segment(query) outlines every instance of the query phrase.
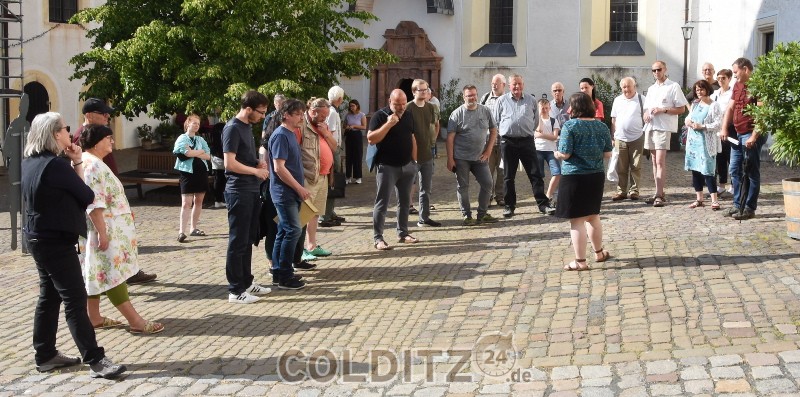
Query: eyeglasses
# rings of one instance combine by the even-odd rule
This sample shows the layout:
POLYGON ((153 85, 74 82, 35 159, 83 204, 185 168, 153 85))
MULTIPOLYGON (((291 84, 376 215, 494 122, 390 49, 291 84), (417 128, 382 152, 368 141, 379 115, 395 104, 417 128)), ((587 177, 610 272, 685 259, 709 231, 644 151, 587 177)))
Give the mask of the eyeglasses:
POLYGON ((715 69, 707 68, 706 69, 702 69, 702 71, 705 71, 703 72, 708 71, 713 72, 714 70, 715 69))
POLYGON ((553 89, 552 92, 561 92, 564 90, 562 89, 553 89))
POLYGON ((413 91, 420 92, 428 92, 431 90, 429 89, 416 89, 413 91))
POLYGON ((251 109, 254 111, 261 114, 261 115, 265 115, 266 114, 266 110, 262 111, 257 109, 251 109))
POLYGON ((109 135, 105 137, 104 138, 104 139, 107 138, 111 141, 113 142, 114 140, 113 136, 109 135))
POLYGON ((660 68, 654 68, 656 69, 651 69, 651 72, 655 73, 658 72, 662 71, 664 69, 660 68))

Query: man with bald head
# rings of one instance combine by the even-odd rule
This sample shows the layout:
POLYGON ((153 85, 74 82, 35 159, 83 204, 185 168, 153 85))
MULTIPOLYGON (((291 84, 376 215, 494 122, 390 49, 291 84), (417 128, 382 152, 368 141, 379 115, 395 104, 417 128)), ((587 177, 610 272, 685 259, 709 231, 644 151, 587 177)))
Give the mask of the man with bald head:
POLYGON ((638 93, 636 81, 631 77, 625 77, 620 80, 620 86, 622 94, 614 99, 611 111, 612 135, 612 141, 619 154, 616 170, 619 176, 616 195, 612 196, 612 201, 619 201, 628 198, 635 200, 639 200, 639 185, 641 170, 641 159, 644 147, 643 122, 643 104, 645 97, 638 93))
POLYGON ((399 202, 397 213, 397 231, 400 243, 417 243, 417 239, 408 233, 408 221, 410 201, 410 193, 417 170, 416 158, 417 152, 417 144, 413 130, 414 124, 412 113, 406 111, 407 97, 401 89, 394 89, 389 98, 389 106, 376 111, 370 121, 367 137, 368 142, 377 146, 377 152, 375 156, 376 182, 377 186, 376 197, 373 213, 373 233, 374 247, 379 250, 392 249, 383 238, 384 224, 392 189, 394 189, 399 202))
MULTIPOLYGON (((712 87, 715 92, 720 89, 720 85, 715 78, 716 76, 716 72, 713 64, 707 62, 702 65, 701 70, 701 74, 703 79, 707 81, 712 87)), ((687 101, 691 104, 697 101, 696 93, 692 89, 686 96, 687 101)))
POLYGON ((551 85, 551 90, 554 99, 550 101, 550 116, 558 121, 559 125, 563 126, 565 122, 569 120, 570 116, 567 111, 569 108, 569 104, 564 97, 564 85, 560 82, 556 82, 551 85))
MULTIPOLYGON (((500 166, 501 162, 500 146, 499 139, 496 139, 488 162, 492 181, 492 190, 491 195, 495 200, 498 206, 505 206, 504 196, 505 192, 503 177, 503 171, 500 166)), ((479 103, 485 106, 494 114, 495 105, 500 96, 504 95, 506 88, 506 77, 502 74, 497 74, 492 77, 491 84, 491 91, 483 95, 479 103)), ((494 121, 495 125, 499 122, 495 119, 494 121)))

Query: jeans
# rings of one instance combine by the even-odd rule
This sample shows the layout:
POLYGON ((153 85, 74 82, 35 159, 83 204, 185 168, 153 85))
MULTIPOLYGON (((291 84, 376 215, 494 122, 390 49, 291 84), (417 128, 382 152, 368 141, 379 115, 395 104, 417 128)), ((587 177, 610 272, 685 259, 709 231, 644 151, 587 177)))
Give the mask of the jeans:
POLYGON ((501 161, 500 146, 498 142, 492 149, 488 163, 493 185, 491 195, 498 202, 503 201, 505 192, 503 176, 503 171, 500 167, 501 161))
POLYGON ((361 130, 347 130, 345 133, 345 139, 346 161, 345 173, 347 178, 362 178, 362 158, 364 157, 363 150, 363 136, 361 130))
POLYGON ((32 238, 29 242, 30 252, 35 262, 39 276, 39 298, 34 312, 33 329, 33 346, 35 350, 35 362, 39 366, 57 355, 56 340, 61 303, 64 303, 66 323, 85 364, 93 364, 105 357, 103 348, 98 346, 94 329, 87 313, 87 296, 81 268, 76 249, 76 242, 42 241, 32 238))
POLYGON ((229 284, 228 289, 230 293, 237 295, 242 293, 251 286, 254 278, 251 267, 252 245, 257 238, 259 225, 260 198, 258 192, 225 191, 224 196, 228 207, 229 241, 226 258, 226 276, 229 284))
POLYGON ((398 201, 397 218, 397 231, 400 238, 408 235, 408 220, 410 200, 410 193, 414 178, 417 172, 417 167, 414 162, 410 162, 402 166, 391 166, 379 163, 376 167, 376 181, 377 187, 375 203, 373 211, 373 238, 375 242, 383 240, 384 224, 392 189, 394 188, 398 201))
MULTIPOLYGON (((324 214, 320 216, 320 220, 325 221, 333 220, 334 212, 335 199, 328 195, 326 201, 326 206, 324 214)), ((332 183, 331 180, 334 176, 334 172, 338 172, 341 168, 341 154, 342 150, 340 145, 333 153, 334 163, 332 172, 328 176, 328 183, 332 183)))
POLYGON ((758 138, 755 145, 749 149, 746 148, 745 143, 753 133, 749 132, 745 134, 739 134, 737 138, 739 145, 731 147, 730 168, 730 173, 733 192, 733 206, 740 209, 741 191, 741 187, 744 171, 744 155, 748 160, 748 168, 747 173, 749 181, 749 185, 748 190, 745 194, 745 207, 753 211, 757 209, 758 196, 760 192, 760 151, 766 139, 763 135, 758 138))
POLYGON ((491 174, 489 170, 488 163, 480 161, 474 161, 455 159, 457 190, 457 197, 463 217, 471 217, 471 208, 469 198, 469 174, 472 173, 476 178, 480 186, 478 201, 477 218, 479 219, 486 214, 491 198, 491 189, 492 185, 491 174))
POLYGON ((434 170, 434 160, 433 159, 422 163, 418 163, 419 183, 419 221, 424 222, 430 219, 430 194, 432 186, 432 178, 434 170))
POLYGON ((504 181, 505 193, 505 204, 512 208, 516 207, 517 198, 515 186, 515 180, 517 168, 517 164, 521 162, 530 182, 535 199, 540 210, 548 204, 549 200, 545 194, 543 176, 542 170, 540 168, 533 137, 513 138, 501 137, 501 153, 505 169, 504 181))
POLYGON ((279 218, 278 229, 272 254, 273 260, 272 265, 273 275, 282 280, 289 278, 293 275, 293 259, 296 253, 296 246, 300 237, 301 229, 299 213, 301 202, 297 201, 289 202, 275 202, 274 204, 279 218))
POLYGON ((641 160, 644 148, 644 134, 641 137, 633 141, 627 142, 617 139, 616 142, 619 152, 618 163, 617 161, 616 170, 618 174, 617 192, 623 194, 639 194, 639 183, 641 175, 641 160), (631 183, 628 187, 629 180, 631 183))

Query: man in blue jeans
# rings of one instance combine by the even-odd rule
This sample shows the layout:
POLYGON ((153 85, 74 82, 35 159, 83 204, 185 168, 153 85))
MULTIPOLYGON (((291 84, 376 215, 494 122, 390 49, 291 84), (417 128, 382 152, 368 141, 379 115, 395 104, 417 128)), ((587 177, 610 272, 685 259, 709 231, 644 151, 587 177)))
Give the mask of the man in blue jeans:
POLYGON ((226 258, 226 276, 229 283, 229 302, 244 304, 256 302, 260 299, 256 296, 271 292, 271 290, 254 283, 251 268, 252 243, 258 239, 258 217, 260 209, 260 183, 268 178, 269 170, 266 162, 258 159, 251 125, 262 121, 267 111, 268 99, 262 94, 251 89, 242 95, 240 110, 237 115, 226 123, 222 133, 223 159, 227 180, 224 195, 228 207, 229 241, 226 258))
MULTIPOLYGON (((757 99, 749 95, 746 84, 753 73, 753 66, 750 60, 746 58, 739 58, 732 64, 732 70, 737 79, 732 91, 732 97, 725 112, 722 125, 727 126, 732 121, 737 134, 735 138, 740 144, 731 146, 730 169, 729 167, 733 192, 733 206, 723 214, 732 217, 737 220, 746 220, 754 217, 757 206, 758 196, 760 192, 760 151, 765 141, 764 137, 755 129, 753 118, 743 113, 746 106, 751 104, 758 105, 757 99), (746 192, 740 191, 744 172, 749 179, 749 187, 746 192), (743 208, 740 206, 742 194, 746 195, 743 208), (746 171, 744 161, 747 157, 747 167, 746 171)), ((719 134, 724 141, 727 137, 727 131, 724 127, 719 134)))
POLYGON ((269 154, 272 165, 270 175, 270 194, 278 215, 279 221, 272 256, 272 265, 273 281, 277 281, 279 288, 296 290, 305 287, 305 283, 299 277, 294 275, 294 270, 292 265, 296 250, 303 248, 296 247, 301 237, 301 222, 299 216, 299 209, 302 201, 311 198, 310 191, 304 187, 304 170, 300 145, 294 132, 302 126, 306 106, 298 100, 291 99, 286 101, 280 111, 283 117, 281 126, 275 129, 269 140, 269 154))

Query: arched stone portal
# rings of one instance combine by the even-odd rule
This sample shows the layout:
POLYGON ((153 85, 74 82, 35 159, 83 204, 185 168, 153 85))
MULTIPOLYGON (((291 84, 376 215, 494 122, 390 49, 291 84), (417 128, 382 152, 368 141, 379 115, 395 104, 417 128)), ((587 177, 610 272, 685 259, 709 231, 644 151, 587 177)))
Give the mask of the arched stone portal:
POLYGON ((398 63, 378 65, 373 69, 370 84, 370 109, 375 110, 387 105, 389 95, 393 89, 400 88, 404 80, 420 78, 426 80, 433 90, 438 90, 440 84, 441 64, 442 58, 428 38, 424 30, 413 21, 401 21, 395 29, 387 29, 384 35, 386 42, 381 49, 397 56, 399 59, 398 63))

